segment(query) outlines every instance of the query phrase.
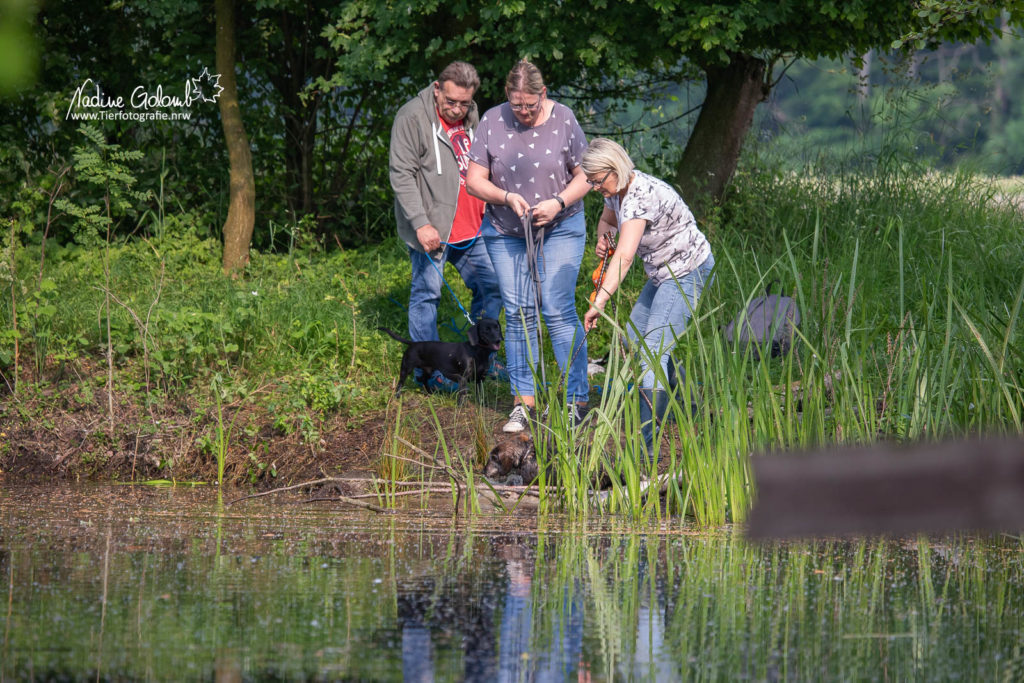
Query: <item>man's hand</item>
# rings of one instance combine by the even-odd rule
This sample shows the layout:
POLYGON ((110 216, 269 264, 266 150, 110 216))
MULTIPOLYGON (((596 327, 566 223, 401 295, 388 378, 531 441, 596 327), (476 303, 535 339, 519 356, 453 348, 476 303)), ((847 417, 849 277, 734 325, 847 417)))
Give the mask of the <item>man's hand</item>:
POLYGON ((424 250, 428 253, 438 250, 441 246, 441 242, 439 234, 435 228, 430 224, 426 224, 416 230, 417 239, 424 250))

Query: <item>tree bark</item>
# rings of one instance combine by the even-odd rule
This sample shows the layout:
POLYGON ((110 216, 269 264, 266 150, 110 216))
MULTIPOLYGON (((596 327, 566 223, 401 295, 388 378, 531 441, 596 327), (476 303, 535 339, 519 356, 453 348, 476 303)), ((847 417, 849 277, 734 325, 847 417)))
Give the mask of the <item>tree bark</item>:
POLYGON ((729 65, 704 66, 707 82, 707 95, 676 171, 676 181, 685 200, 699 218, 713 205, 720 200, 729 181, 735 172, 743 142, 752 124, 756 107, 767 98, 771 87, 764 82, 766 66, 763 60, 747 55, 733 54, 729 65))
POLYGON ((247 265, 255 218, 255 188, 251 152, 240 111, 235 73, 235 25, 233 0, 215 0, 216 20, 216 69, 220 76, 220 84, 223 88, 218 101, 230 164, 230 189, 228 213, 223 228, 224 244, 222 266, 226 274, 235 273, 247 265))
POLYGON ((269 75, 270 81, 281 97, 285 130, 285 151, 286 201, 289 209, 297 218, 316 211, 313 169, 318 121, 318 110, 323 96, 314 90, 304 101, 303 92, 307 83, 318 78, 329 76, 332 64, 329 59, 317 56, 316 43, 320 26, 330 20, 308 5, 302 18, 284 10, 279 14, 278 23, 283 39, 279 47, 270 46, 270 57, 275 63, 283 65, 283 70, 269 75))

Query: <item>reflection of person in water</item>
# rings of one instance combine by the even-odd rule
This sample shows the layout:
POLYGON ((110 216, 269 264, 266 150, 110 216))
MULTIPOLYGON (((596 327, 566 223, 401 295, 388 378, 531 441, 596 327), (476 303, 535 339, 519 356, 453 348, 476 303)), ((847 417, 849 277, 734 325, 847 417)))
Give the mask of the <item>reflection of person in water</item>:
MULTIPOLYGON (((403 677, 405 681, 430 681, 435 679, 435 667, 438 662, 454 661, 444 650, 461 644, 463 659, 462 679, 470 681, 495 680, 497 663, 496 610, 505 591, 507 580, 503 561, 485 544, 468 541, 475 544, 457 564, 457 572, 451 573, 440 563, 425 567, 412 576, 399 577, 397 589, 397 627, 401 634, 403 677)), ((446 678, 453 672, 445 671, 446 678)))
POLYGON ((500 566, 486 560, 480 563, 467 563, 466 572, 453 576, 439 575, 435 578, 415 578, 409 582, 399 581, 397 601, 398 625, 401 635, 403 677, 405 681, 434 681, 436 661, 452 661, 443 655, 444 645, 461 643, 463 656, 463 676, 465 680, 494 680, 496 670, 495 608, 498 603, 492 596, 500 593, 504 584, 500 566))
POLYGON ((454 575, 439 573, 435 576, 415 576, 398 579, 398 625, 401 635, 403 674, 405 681, 429 681, 434 679, 436 662, 450 660, 443 651, 448 644, 460 643, 463 656, 463 678, 472 681, 559 681, 567 679, 578 666, 582 681, 587 679, 586 668, 581 662, 583 625, 583 590, 577 581, 566 586, 558 614, 541 614, 542 607, 559 605, 555 600, 535 605, 532 588, 533 548, 524 544, 524 539, 491 538, 489 545, 477 548, 469 561, 459 563, 460 571, 454 575))
POLYGON ((528 549, 513 542, 499 545, 498 551, 505 559, 508 580, 501 620, 498 669, 498 681, 565 681, 578 663, 581 680, 587 680, 589 676, 582 662, 583 602, 581 587, 575 581, 563 597, 561 614, 555 618, 537 619, 542 624, 553 624, 552 632, 544 643, 544 635, 533 623, 535 608, 531 589, 533 564, 528 558, 528 549))

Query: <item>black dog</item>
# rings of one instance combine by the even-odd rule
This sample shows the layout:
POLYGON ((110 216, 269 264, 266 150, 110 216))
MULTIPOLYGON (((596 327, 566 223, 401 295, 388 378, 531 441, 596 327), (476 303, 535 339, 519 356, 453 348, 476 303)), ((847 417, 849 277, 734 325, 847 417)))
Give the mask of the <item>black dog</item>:
POLYGON ((400 373, 395 395, 400 394, 407 377, 420 367, 426 380, 434 370, 438 370, 447 377, 458 382, 460 393, 464 393, 469 381, 482 382, 491 353, 498 350, 503 339, 500 325, 495 319, 483 318, 467 330, 468 342, 414 342, 403 338, 387 328, 381 327, 377 328, 407 346, 402 358, 400 373))

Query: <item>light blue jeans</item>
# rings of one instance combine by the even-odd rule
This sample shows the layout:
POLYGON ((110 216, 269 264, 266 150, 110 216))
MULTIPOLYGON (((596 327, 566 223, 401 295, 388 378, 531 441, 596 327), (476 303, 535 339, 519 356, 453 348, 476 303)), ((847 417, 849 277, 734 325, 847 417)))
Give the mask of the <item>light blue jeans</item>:
MULTIPOLYGON (((540 275, 541 310, 558 366, 564 374, 569 366, 565 384, 568 402, 584 403, 588 400, 587 351, 584 332, 576 307, 575 292, 586 239, 584 213, 579 212, 558 222, 545 232, 543 251, 537 256, 537 268, 540 275)), ((536 393, 534 374, 538 358, 537 321, 535 305, 535 285, 528 262, 525 239, 497 234, 490 225, 481 227, 497 278, 505 311, 505 341, 507 368, 513 395, 534 397, 536 393)))
POLYGON ((464 249, 446 245, 441 256, 434 259, 435 269, 430 256, 410 248, 409 252, 412 265, 411 287, 408 314, 409 337, 413 341, 438 341, 437 311, 443 286, 440 274, 446 262, 454 266, 471 292, 472 299, 469 313, 474 322, 483 317, 499 319, 501 308, 501 298, 492 264, 482 238, 478 237, 474 242, 464 249))
POLYGON ((700 266, 680 278, 665 281, 658 286, 649 280, 642 290, 631 312, 627 333, 630 346, 638 354, 642 374, 637 384, 641 390, 640 405, 641 429, 647 451, 650 455, 654 437, 652 414, 660 424, 669 405, 666 387, 660 384, 661 376, 668 379, 668 391, 674 391, 685 382, 683 370, 677 366, 671 354, 679 337, 684 333, 703 290, 711 281, 715 260, 711 254, 700 266), (659 375, 652 367, 654 358, 660 363, 663 374, 659 375), (644 347, 638 343, 642 336, 644 347))

